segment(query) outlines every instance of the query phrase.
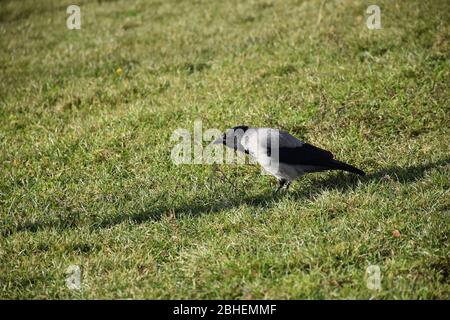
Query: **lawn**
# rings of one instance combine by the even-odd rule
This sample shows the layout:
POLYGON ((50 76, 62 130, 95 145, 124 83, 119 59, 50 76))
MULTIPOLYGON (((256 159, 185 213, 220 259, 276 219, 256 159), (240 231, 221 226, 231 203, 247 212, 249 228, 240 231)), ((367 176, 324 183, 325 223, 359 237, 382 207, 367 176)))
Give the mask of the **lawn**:
POLYGON ((40 298, 89 299, 93 298, 296 299, 450 299, 449 137, 450 29, 450 1, 312 1, 275 0, 255 1, 143 1, 77 1, 81 11, 81 30, 69 30, 66 26, 68 1, 0 1, 0 298, 40 298), (170 138, 177 128, 193 131, 195 121, 201 121, 203 129, 225 129, 238 125, 281 128, 308 142, 333 152, 337 158, 366 170, 365 178, 338 172, 311 174, 295 182, 287 193, 275 194, 276 181, 254 165, 174 164, 170 154, 176 142, 170 138), (368 29, 366 8, 373 3, 380 6, 382 29, 368 29), (81 269, 81 289, 71 289, 65 284, 71 264, 81 269), (370 265, 380 269, 381 284, 378 289, 368 286, 370 265))

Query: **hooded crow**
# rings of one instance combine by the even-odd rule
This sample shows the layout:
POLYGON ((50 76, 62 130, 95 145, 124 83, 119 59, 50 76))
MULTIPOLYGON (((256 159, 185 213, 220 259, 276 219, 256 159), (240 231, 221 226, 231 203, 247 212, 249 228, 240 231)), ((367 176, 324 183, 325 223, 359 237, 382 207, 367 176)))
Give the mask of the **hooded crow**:
POLYGON ((360 175, 366 175, 363 171, 355 167, 335 159, 332 153, 302 141, 289 134, 288 132, 270 128, 253 128, 246 126, 237 126, 228 130, 218 139, 213 143, 218 144, 223 144, 227 147, 248 154, 270 174, 277 178, 279 185, 277 191, 284 187, 288 189, 292 181, 307 173, 319 172, 329 170, 341 170, 360 175))

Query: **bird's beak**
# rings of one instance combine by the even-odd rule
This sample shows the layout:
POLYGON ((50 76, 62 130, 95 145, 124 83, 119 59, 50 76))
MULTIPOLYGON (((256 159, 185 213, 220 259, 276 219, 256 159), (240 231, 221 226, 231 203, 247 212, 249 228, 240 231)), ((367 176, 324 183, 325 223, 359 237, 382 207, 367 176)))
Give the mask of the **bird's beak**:
POLYGON ((213 144, 223 144, 223 137, 220 137, 214 141, 213 140, 213 144))

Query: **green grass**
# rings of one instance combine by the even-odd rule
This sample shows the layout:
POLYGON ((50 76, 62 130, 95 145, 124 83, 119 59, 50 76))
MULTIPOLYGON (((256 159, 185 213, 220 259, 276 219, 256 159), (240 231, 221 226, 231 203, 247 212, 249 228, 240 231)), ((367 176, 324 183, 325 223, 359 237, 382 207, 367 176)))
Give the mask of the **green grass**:
POLYGON ((443 1, 179 1, 81 1, 82 30, 66 29, 66 8, 72 1, 0 1, 0 298, 201 298, 436 299, 450 299, 449 204, 449 82, 450 1, 443 1), (251 165, 220 165, 228 180, 211 179, 212 165, 175 165, 170 159, 171 135, 178 127, 192 130, 195 119, 202 119, 203 127, 224 129, 241 124, 282 128, 311 143, 332 151, 337 158, 362 168, 369 174, 362 178, 336 172, 308 175, 293 184, 287 195, 274 196, 275 180, 251 165), (65 286, 66 269, 71 264, 82 266, 83 291, 70 290, 65 286), (371 3, 381 6, 382 30, 367 30, 365 10, 371 3), (366 267, 378 264, 382 274, 381 291, 366 288, 366 267), (399 229, 401 237, 391 235, 399 229))

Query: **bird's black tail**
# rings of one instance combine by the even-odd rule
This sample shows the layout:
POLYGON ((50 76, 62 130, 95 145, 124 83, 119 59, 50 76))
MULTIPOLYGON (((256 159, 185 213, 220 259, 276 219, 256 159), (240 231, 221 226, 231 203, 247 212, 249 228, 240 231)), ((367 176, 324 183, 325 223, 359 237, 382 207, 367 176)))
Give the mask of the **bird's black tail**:
POLYGON ((365 172, 355 167, 343 162, 333 159, 329 164, 330 169, 335 170, 342 170, 356 174, 363 176, 365 175, 365 172))

